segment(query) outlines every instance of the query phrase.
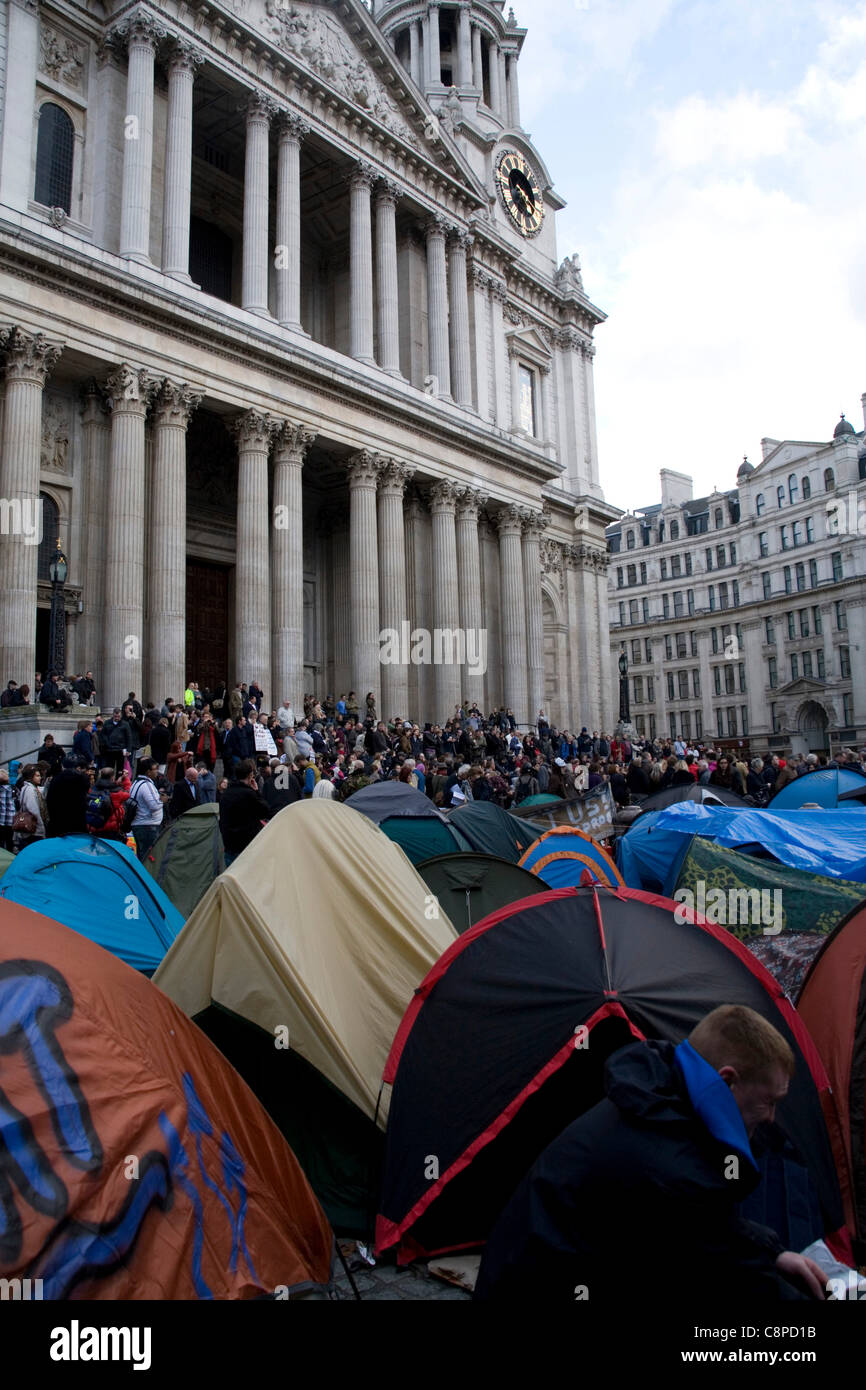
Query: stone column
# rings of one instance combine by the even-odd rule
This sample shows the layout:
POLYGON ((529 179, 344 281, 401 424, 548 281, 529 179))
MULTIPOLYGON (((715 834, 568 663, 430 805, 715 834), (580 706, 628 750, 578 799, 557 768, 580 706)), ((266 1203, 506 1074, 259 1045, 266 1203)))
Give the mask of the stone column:
MULTIPOLYGON (((426 513, 420 500, 415 496, 405 508, 405 533, 407 616, 413 630, 430 624, 430 538, 426 513)), ((408 671, 409 705, 413 717, 422 723, 435 718, 432 689, 432 671, 430 667, 412 664, 408 671)))
POLYGON ((410 75, 413 81, 421 88, 422 84, 421 55, 421 37, 419 21, 412 21, 409 27, 410 39, 410 75))
POLYGON ((121 203, 120 255, 140 263, 150 264, 150 223, 153 151, 154 63, 156 47, 167 32, 147 10, 139 9, 114 32, 128 42, 128 69, 124 126, 124 150, 121 203))
POLYGON ((459 5, 458 12, 458 85, 462 88, 467 88, 473 86, 473 61, 470 4, 465 2, 459 5))
POLYGON ((278 120, 278 149, 276 227, 276 316, 281 326, 301 332, 301 225, 300 202, 300 147, 310 128, 301 118, 283 111, 278 120))
POLYGON ((490 96, 490 108, 496 115, 501 117, 502 111, 502 101, 500 79, 499 47, 494 39, 489 39, 488 44, 488 57, 490 96))
POLYGON ((276 423, 270 416, 251 409, 235 419, 230 426, 237 440, 239 467, 236 554, 236 596, 235 645, 236 679, 248 684, 255 679, 264 692, 264 705, 270 707, 274 694, 271 681, 270 564, 268 493, 268 457, 276 423))
POLYGON ((375 366, 373 348, 373 282, 371 190, 377 174, 370 166, 359 161, 351 178, 350 283, 350 354, 358 360, 375 366))
POLYGON ((451 400, 451 375, 449 345, 448 300, 446 248, 447 224, 438 216, 429 222, 426 230, 427 244, 428 316, 430 374, 435 380, 439 399, 451 400))
POLYGON ((452 481, 444 480, 432 486, 430 494, 433 546, 432 570, 433 584, 433 627, 442 634, 442 651, 437 661, 434 643, 434 677, 436 708, 435 719, 442 724, 453 716, 455 707, 461 702, 465 668, 457 663, 455 645, 449 634, 455 634, 459 624, 459 600, 455 509, 460 490, 452 481))
POLYGON ((350 570, 349 519, 344 508, 335 508, 329 514, 328 521, 331 534, 331 562, 333 578, 333 650, 335 698, 339 698, 340 694, 347 694, 352 685, 351 581, 350 570))
POLYGON ((431 0, 428 5, 425 46, 427 55, 428 81, 432 84, 441 85, 441 42, 439 16, 439 0, 431 0))
POLYGON ((738 674, 735 667, 737 693, 741 704, 746 704, 749 725, 747 737, 752 737, 758 733, 772 734, 772 729, 769 725, 769 708, 764 692, 762 649, 764 633, 764 623, 761 617, 744 618, 741 629, 744 637, 745 650, 740 657, 745 662, 747 691, 743 694, 739 690, 738 674))
MULTIPOLYGON (((594 580, 589 568, 588 547, 578 544, 565 547, 567 618, 570 637, 568 646, 570 698, 566 729, 575 734, 587 721, 586 714, 593 701, 592 647, 587 615, 591 610, 595 593, 594 580)), ((605 718, 599 728, 609 732, 612 727, 605 718)), ((605 713, 611 705, 611 699, 607 700, 605 713)))
POLYGON ((271 99, 253 91, 241 108, 246 114, 246 137, 243 226, 242 308, 263 316, 269 316, 268 298, 269 250, 268 238, 269 218, 269 126, 276 107, 271 99))
POLYGON ((396 229, 396 207, 400 191, 398 185, 383 181, 378 188, 376 198, 376 240, 378 297, 377 308, 378 326, 379 364, 389 375, 400 376, 398 269, 396 229))
POLYGON ((498 46, 497 53, 499 76, 499 88, 500 100, 499 113, 503 122, 507 125, 509 117, 506 60, 505 50, 498 46))
POLYGON ((186 671, 186 434, 190 417, 202 399, 186 385, 165 381, 155 403, 156 434, 154 462, 150 493, 147 580, 147 635, 145 655, 146 685, 142 695, 155 701, 167 694, 180 701, 188 678, 194 674, 186 671))
POLYGON ((380 681, 378 549, 377 528, 377 481, 383 462, 381 456, 371 451, 362 451, 350 459, 348 468, 350 503, 350 561, 352 648, 352 671, 350 686, 355 689, 362 712, 367 693, 372 690, 376 696, 378 711, 380 681))
POLYGON ((525 519, 523 535, 523 564, 526 618, 526 654, 528 721, 531 725, 535 723, 539 710, 544 707, 544 646, 540 543, 542 535, 547 526, 547 519, 542 513, 532 513, 525 519))
POLYGON ((38 549, 42 536, 42 517, 39 496, 43 387, 64 346, 37 333, 34 337, 14 327, 5 334, 5 376, 6 386, 0 468, 0 495, 7 510, 0 533, 0 669, 4 685, 10 679, 29 686, 33 692, 36 624, 38 549))
POLYGON ((448 242, 450 303, 449 336, 454 396, 458 404, 469 409, 473 409, 472 375, 467 270, 467 252, 474 242, 471 235, 458 231, 453 233, 448 242))
POLYGON ((507 56, 507 93, 508 99, 507 104, 509 124, 513 129, 519 129, 521 124, 519 96, 518 73, 518 56, 515 52, 507 56))
POLYGON ((302 474, 305 455, 317 437, 302 426, 286 422, 279 427, 275 440, 273 487, 273 530, 271 584, 272 643, 273 663, 273 703, 278 706, 288 696, 294 710, 303 709, 304 679, 304 596, 303 573, 304 551, 302 474))
POLYGON ((472 641, 475 654, 485 669, 473 671, 468 665, 462 692, 470 703, 476 702, 484 713, 485 683, 490 652, 489 635, 487 631, 483 609, 479 529, 479 515, 489 498, 477 489, 467 489, 461 493, 457 504, 456 539, 460 626, 467 635, 467 642, 472 641))
POLYGON ((490 339, 493 368, 493 401, 495 409, 494 421, 502 430, 510 428, 510 413, 511 391, 510 364, 505 333, 504 308, 508 299, 506 287, 500 282, 493 280, 490 287, 491 300, 490 339))
MULTIPOLYGON (((845 598, 845 609, 847 621, 847 642, 851 666, 853 717, 852 723, 861 731, 866 730, 866 595, 855 591, 845 598)), ((760 678, 750 670, 747 675, 750 685, 760 678)), ((829 652, 826 659, 828 672, 833 671, 829 652)), ((841 696, 838 696, 840 726, 842 722, 841 696)), ((826 617, 824 623, 825 633, 832 628, 826 617)))
POLYGON ((483 68, 482 45, 482 33, 479 25, 472 25, 472 50, 473 86, 483 94, 483 68))
POLYGON ((165 164, 162 266, 164 273, 191 284, 189 273, 189 248, 192 164, 193 86, 196 66, 203 62, 203 54, 187 42, 177 41, 173 48, 168 67, 169 80, 165 164))
POLYGON ((528 725, 527 704, 527 660, 526 617, 524 593, 524 577, 521 540, 524 517, 523 510, 511 504, 500 511, 496 519, 499 532, 501 583, 501 632, 503 679, 506 707, 512 710, 519 725, 524 728, 528 725))
POLYGON ((138 696, 152 694, 142 690, 144 629, 146 505, 145 484, 145 422, 147 410, 161 383, 144 370, 123 363, 106 381, 112 410, 107 515, 105 590, 104 687, 99 693, 103 709, 122 704, 131 690, 138 696))
POLYGON ((540 366, 540 384, 541 428, 540 435, 543 442, 550 444, 556 443, 556 425, 554 403, 552 361, 540 366))
POLYGON ((81 668, 93 670, 98 699, 104 690, 102 657, 105 599, 105 558, 107 519, 105 501, 108 494, 110 429, 105 393, 91 380, 82 391, 82 467, 84 489, 83 512, 83 623, 81 668))
POLYGON ((491 390, 492 366, 489 337, 490 333, 490 277, 479 264, 473 264, 469 271, 470 285, 470 332, 473 345, 474 383, 474 396, 478 413, 484 421, 492 420, 495 410, 491 390))
MULTIPOLYGON (((402 626, 407 616, 406 558, 403 502, 406 486, 414 475, 414 469, 390 458, 384 465, 379 476, 378 515, 380 618, 381 630, 398 634, 402 654, 402 626)), ((409 707, 409 665, 401 660, 381 665, 382 697, 381 717, 386 720, 397 713, 405 719, 417 712, 409 707)))

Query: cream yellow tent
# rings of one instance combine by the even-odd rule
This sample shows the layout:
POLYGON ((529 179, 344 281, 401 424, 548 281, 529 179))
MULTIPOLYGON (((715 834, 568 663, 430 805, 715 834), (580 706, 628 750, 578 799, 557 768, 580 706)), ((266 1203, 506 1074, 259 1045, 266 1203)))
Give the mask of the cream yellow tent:
POLYGON ((211 886, 164 959, 153 981, 208 1032, 253 1088, 286 1133, 336 1228, 361 1232, 380 1142, 372 1121, 384 1130, 388 1096, 381 1093, 381 1078, 391 1043, 415 989, 457 933, 404 853, 369 820, 339 803, 312 799, 284 809, 211 886))

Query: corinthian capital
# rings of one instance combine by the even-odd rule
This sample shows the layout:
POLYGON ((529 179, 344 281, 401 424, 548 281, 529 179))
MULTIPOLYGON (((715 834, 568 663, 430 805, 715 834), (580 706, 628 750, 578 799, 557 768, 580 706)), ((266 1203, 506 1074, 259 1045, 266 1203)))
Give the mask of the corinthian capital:
POLYGON ((166 56, 166 61, 169 72, 176 71, 185 71, 195 74, 195 69, 204 62, 204 52, 195 45, 186 40, 178 38, 173 40, 166 56))
POLYGON ((112 410, 146 411, 161 386, 160 380, 143 368, 136 368, 127 363, 123 363, 107 378, 106 385, 108 397, 112 410))
POLYGON ((257 90, 251 90, 238 105, 238 110, 246 116, 248 122, 265 122, 269 124, 277 113, 277 104, 269 95, 257 90))
POLYGON ((446 512, 454 513, 461 490, 459 484, 451 480, 443 479, 433 484, 429 490, 429 498, 431 514, 446 512))
POLYGON ((285 110, 278 112, 277 121, 278 134, 281 139, 293 140, 300 144, 309 135, 311 127, 300 115, 285 110))
POLYGON ((526 514, 525 510, 515 504, 509 504, 502 507, 496 514, 494 521, 501 537, 508 535, 521 535, 526 514))
POLYGON ((403 496, 406 487, 415 475, 415 468, 396 459, 389 458, 383 464, 379 477, 380 492, 403 496))
POLYGON ((62 343, 49 340, 42 333, 29 334, 14 326, 7 330, 3 345, 5 352, 5 372, 7 381, 28 380, 42 387, 64 348, 62 343))
POLYGON ((373 451, 363 450, 350 458, 348 462, 348 476, 350 487, 355 486, 375 487, 385 461, 381 455, 373 451))
POLYGON ((167 379, 163 383, 155 401, 155 413, 158 424, 186 429, 191 416, 201 403, 202 396, 186 384, 173 382, 167 379))
POLYGON ((371 191, 379 176, 375 167, 362 160, 357 160, 353 167, 350 179, 350 183, 353 188, 363 187, 371 191))
POLYGON ((527 511, 524 516, 523 523, 524 532, 528 537, 532 537, 536 539, 540 538, 549 525, 550 518, 544 512, 527 511))
POLYGON ((477 522, 483 509, 489 500, 488 495, 479 489, 465 488, 460 492, 457 505, 457 511, 460 518, 477 522))
POLYGON ((239 450, 268 451, 278 423, 265 413, 254 410, 249 410, 231 420, 228 427, 236 439, 239 450))
POLYGON ((125 17, 121 22, 110 29, 107 36, 108 40, 115 45, 128 48, 134 45, 148 47, 155 51, 160 42, 167 37, 168 31, 161 19, 145 6, 138 6, 125 17))
POLYGON ((452 250, 458 250, 466 254, 470 251, 474 244, 474 238, 470 232, 457 228, 452 228, 449 235, 449 245, 452 250))
POLYGON ((275 448, 277 456, 285 455, 301 463, 318 436, 303 425, 285 421, 277 426, 275 437, 275 448))

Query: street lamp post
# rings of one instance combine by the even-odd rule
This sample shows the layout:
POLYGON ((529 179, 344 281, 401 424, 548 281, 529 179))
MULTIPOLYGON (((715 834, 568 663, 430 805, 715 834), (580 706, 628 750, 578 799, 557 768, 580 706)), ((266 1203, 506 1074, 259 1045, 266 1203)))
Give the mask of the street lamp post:
POLYGON ((49 651, 49 661, 48 668, 56 671, 59 676, 65 674, 66 648, 66 625, 64 588, 68 572, 68 564, 58 537, 56 549, 49 564, 49 575, 52 585, 50 616, 49 651))

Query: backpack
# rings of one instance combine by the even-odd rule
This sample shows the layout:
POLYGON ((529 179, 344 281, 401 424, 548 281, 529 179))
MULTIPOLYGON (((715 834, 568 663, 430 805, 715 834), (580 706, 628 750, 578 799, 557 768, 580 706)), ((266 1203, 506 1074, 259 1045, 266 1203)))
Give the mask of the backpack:
POLYGON ((111 816, 114 808, 109 791, 97 788, 93 788, 88 792, 86 804, 86 828, 96 834, 104 828, 111 816))
POLYGON ((124 805, 121 829, 124 834, 128 834, 131 830, 139 812, 139 807, 137 799, 134 795, 135 786, 140 784, 140 778, 133 787, 124 805))

